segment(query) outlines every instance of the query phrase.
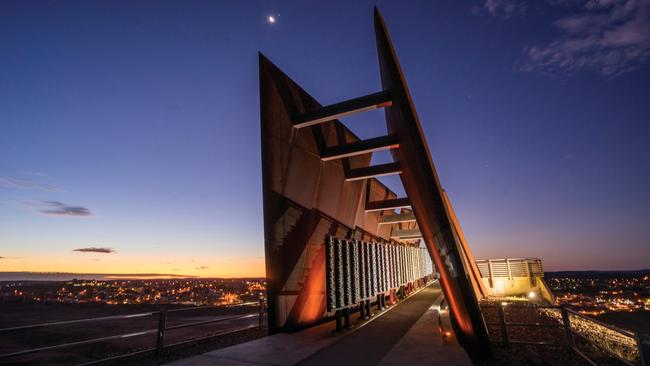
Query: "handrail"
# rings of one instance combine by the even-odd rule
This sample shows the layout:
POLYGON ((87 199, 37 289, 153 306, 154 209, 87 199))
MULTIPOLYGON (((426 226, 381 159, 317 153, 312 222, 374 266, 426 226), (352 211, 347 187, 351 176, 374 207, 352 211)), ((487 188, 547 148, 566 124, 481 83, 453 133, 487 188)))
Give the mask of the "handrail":
POLYGON ((34 353, 44 351, 80 345, 96 343, 109 340, 116 339, 120 339, 127 338, 149 334, 157 333, 159 329, 149 329, 144 331, 130 333, 111 336, 103 337, 80 341, 66 343, 58 345, 35 348, 11 353, 5 354, 0 355, 0 358, 5 358, 12 357, 34 353))
POLYGON ((567 312, 572 313, 572 314, 587 320, 595 323, 602 326, 614 331, 624 334, 633 338, 634 338, 634 332, 621 328, 618 327, 614 325, 605 323, 595 318, 589 317, 574 310, 573 309, 567 308, 567 312))
POLYGON ((584 335, 582 333, 573 331, 574 334, 576 334, 584 340, 591 344, 606 354, 629 366, 636 366, 636 364, 630 361, 625 359, 618 355, 613 352, 610 351, 598 344, 594 342, 590 339, 584 335))
MULTIPOLYGON (((264 314, 265 302, 261 297, 259 302, 250 302, 234 304, 201 306, 199 307, 174 309, 142 313, 111 316, 92 318, 46 323, 12 327, 0 329, 0 332, 30 329, 87 322, 134 318, 147 316, 158 315, 160 316, 158 328, 129 333, 96 338, 79 341, 65 343, 51 346, 40 347, 4 354, 0 354, 0 359, 25 355, 40 352, 75 346, 102 342, 117 339, 122 339, 151 334, 156 334, 158 339, 158 346, 152 350, 158 353, 163 348, 165 331, 191 327, 214 323, 257 317, 260 317, 259 327, 262 327, 262 318, 264 314), (248 313, 230 317, 215 319, 172 326, 166 326, 165 320, 168 313, 173 312, 208 309, 227 308, 251 305, 258 305, 258 310, 254 313, 248 313)), ((140 351, 126 355, 143 353, 140 351)), ((227 332, 222 332, 218 334, 227 334, 227 332)), ((251 326, 246 328, 247 329, 255 326, 251 326)))
MULTIPOLYGON (((94 365, 103 364, 110 361, 115 361, 130 357, 156 352, 156 348, 154 347, 114 356, 110 356, 106 358, 95 360, 89 361, 76 366, 89 366, 94 365)), ((197 342, 212 338, 235 333, 250 329, 256 327, 256 325, 251 325, 244 327, 238 328, 231 330, 220 332, 203 337, 195 338, 174 343, 166 345, 165 347, 174 347, 194 342, 197 342)))
POLYGON ((206 324, 222 322, 231 320, 235 320, 249 318, 258 316, 257 312, 256 313, 248 314, 244 315, 218 319, 189 323, 185 324, 181 324, 164 328, 167 330, 172 330, 190 327, 202 325, 206 324))
MULTIPOLYGON (((44 323, 4 328, 0 328, 0 332, 20 330, 43 327, 74 324, 78 323, 100 321, 126 319, 149 316, 155 315, 160 313, 160 310, 151 312, 131 314, 111 316, 92 318, 78 319, 74 320, 44 323)), ((247 302, 245 303, 218 305, 214 305, 194 307, 173 309, 166 310, 167 313, 211 308, 228 308, 242 306, 247 306, 258 305, 258 302, 247 302)))
POLYGON ((156 311, 154 312, 140 313, 123 315, 111 316, 92 318, 81 319, 75 320, 54 322, 12 327, 4 328, 0 329, 0 332, 9 331, 20 330, 43 327, 55 326, 60 325, 64 325, 87 322, 98 321, 112 320, 133 318, 140 317, 149 316, 160 313, 156 311))
MULTIPOLYGON (((574 334, 579 336, 611 357, 613 357, 627 365, 635 366, 635 364, 612 351, 605 348, 604 347, 572 327, 568 313, 586 321, 591 322, 620 334, 634 339, 638 349, 641 366, 646 366, 643 350, 642 341, 643 336, 636 332, 632 332, 628 330, 620 328, 614 325, 608 324, 591 317, 582 314, 574 310, 564 306, 550 305, 542 305, 538 306, 509 304, 506 306, 510 308, 551 309, 556 309, 561 311, 562 315, 560 319, 554 319, 560 322, 557 326, 566 328, 567 343, 562 346, 567 346, 575 351, 592 365, 598 365, 585 354, 577 349, 573 338, 574 334)), ((505 304, 486 304, 481 306, 487 308, 497 308, 499 311, 499 323, 486 322, 486 325, 497 326, 501 326, 502 338, 503 344, 507 346, 510 343, 514 344, 543 345, 550 344, 547 342, 540 342, 514 341, 509 339, 507 330, 507 326, 551 327, 554 325, 539 323, 529 323, 507 322, 504 313, 505 304)))
MULTIPOLYGON (((515 303, 508 303, 507 307, 512 308, 512 307, 519 308, 533 308, 537 309, 544 308, 558 309, 558 310, 562 308, 562 306, 554 305, 523 305, 515 303)), ((492 307, 496 308, 500 306, 502 306, 498 304, 481 304, 481 307, 492 307)))
POLYGON ((229 304, 221 305, 210 305, 194 307, 183 308, 171 309, 165 310, 169 313, 174 312, 186 311, 203 309, 214 308, 229 308, 242 306, 246 306, 259 305, 259 302, 248 302, 244 303, 229 304))

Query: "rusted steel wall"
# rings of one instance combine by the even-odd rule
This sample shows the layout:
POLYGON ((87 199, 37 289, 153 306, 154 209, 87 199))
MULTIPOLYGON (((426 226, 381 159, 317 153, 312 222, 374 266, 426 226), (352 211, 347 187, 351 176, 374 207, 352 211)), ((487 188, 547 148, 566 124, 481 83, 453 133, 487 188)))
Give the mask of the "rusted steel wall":
MULTIPOLYGON (((362 167, 370 165, 371 154, 330 161, 321 161, 321 153, 324 147, 359 141, 357 137, 338 120, 300 129, 293 128, 292 118, 295 114, 321 107, 314 99, 262 55, 260 55, 260 100, 266 266, 269 306, 269 327, 271 332, 296 330, 319 323, 325 317, 325 238, 327 234, 342 238, 355 238, 368 241, 389 239, 391 225, 378 225, 379 218, 388 212, 365 212, 366 190, 370 190, 369 201, 396 198, 395 194, 375 179, 345 182, 345 169, 362 167)), ((415 224, 403 224, 395 227, 411 227, 415 224)))

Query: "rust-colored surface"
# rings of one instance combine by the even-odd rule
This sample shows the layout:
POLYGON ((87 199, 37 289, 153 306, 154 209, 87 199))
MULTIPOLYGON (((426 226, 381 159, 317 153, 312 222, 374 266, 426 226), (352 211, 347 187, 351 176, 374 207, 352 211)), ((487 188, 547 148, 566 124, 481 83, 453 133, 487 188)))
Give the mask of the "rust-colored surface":
POLYGON ((462 261, 461 245, 454 235, 452 221, 446 207, 441 186, 411 97, 406 82, 382 17, 375 8, 375 31, 379 60, 382 86, 385 91, 390 90, 392 94, 393 106, 385 109, 388 133, 397 136, 401 148, 390 150, 394 160, 401 163, 402 170, 401 179, 412 206, 420 230, 434 262, 440 274, 440 283, 456 323, 458 339, 473 357, 478 359, 491 357, 491 350, 486 327, 471 283, 462 261))
POLYGON ((451 220, 454 228, 454 231, 460 244, 462 250, 461 252, 465 256, 461 256, 466 270, 469 274, 470 279, 475 293, 482 298, 485 298, 489 295, 483 283, 479 269, 466 241, 464 234, 457 218, 455 212, 446 192, 443 189, 443 198, 451 220))
POLYGON ((346 171, 369 166, 372 153, 358 155, 336 160, 322 161, 321 154, 329 147, 352 143, 360 140, 338 120, 299 129, 293 127, 292 116, 319 108, 320 104, 262 55, 260 55, 260 99, 266 266, 269 304, 269 328, 271 332, 298 330, 321 322, 326 315, 325 303, 324 244, 327 233, 342 238, 354 238, 366 240, 389 240, 391 225, 378 225, 379 218, 390 211, 365 212, 365 199, 378 200, 396 198, 395 194, 375 179, 368 180, 346 181, 346 171))
POLYGON ((487 333, 475 292, 482 292, 473 260, 449 202, 445 198, 408 89, 381 15, 375 9, 375 29, 383 92, 322 108, 319 103, 267 59, 260 54, 260 97, 265 243, 269 307, 269 328, 271 332, 292 331, 319 323, 327 316, 325 302, 324 246, 326 235, 370 241, 390 240, 391 229, 413 229, 417 225, 440 276, 440 282, 454 319, 458 340, 475 359, 490 358, 491 350, 487 333), (365 110, 369 99, 390 95, 391 102, 380 105, 385 108, 388 139, 395 164, 364 169, 369 166, 373 149, 387 145, 371 140, 361 148, 358 138, 338 120, 329 120, 328 116, 347 115, 353 110, 365 110), (407 197, 398 197, 374 177, 350 181, 345 178, 391 173, 397 173, 397 166, 407 197), (386 207, 399 207, 405 204, 412 206, 401 213, 413 212, 417 221, 378 225, 382 215, 394 214, 396 210, 381 210, 386 207), (330 159, 335 146, 342 156, 330 159), (352 151, 369 153, 349 154, 345 149, 352 151))

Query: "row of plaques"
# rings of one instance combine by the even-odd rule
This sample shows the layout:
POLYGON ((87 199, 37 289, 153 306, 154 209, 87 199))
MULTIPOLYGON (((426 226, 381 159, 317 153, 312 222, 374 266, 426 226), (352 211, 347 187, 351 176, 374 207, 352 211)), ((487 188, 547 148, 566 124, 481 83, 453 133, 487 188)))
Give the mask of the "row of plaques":
POLYGON ((326 277, 327 311, 331 312, 355 305, 362 301, 408 284, 432 274, 434 270, 429 254, 425 248, 395 244, 389 244, 340 239, 328 235, 326 243, 326 277))

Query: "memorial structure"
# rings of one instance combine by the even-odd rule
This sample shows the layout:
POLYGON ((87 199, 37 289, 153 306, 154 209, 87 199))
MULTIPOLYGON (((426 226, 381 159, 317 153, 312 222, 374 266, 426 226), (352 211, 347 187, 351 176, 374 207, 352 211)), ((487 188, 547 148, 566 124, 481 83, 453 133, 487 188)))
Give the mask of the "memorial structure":
POLYGON ((425 281, 434 269, 416 253, 421 239, 439 276, 441 286, 453 318, 458 340, 475 359, 488 358, 491 354, 487 331, 477 300, 486 295, 486 290, 447 196, 440 183, 408 88, 389 35, 380 13, 375 9, 375 35, 379 60, 382 91, 324 107, 260 53, 259 66, 265 244, 270 332, 291 332, 317 324, 332 316, 332 311, 342 306, 356 305, 362 311, 365 301, 383 302, 398 288, 416 286, 425 281), (385 111, 386 135, 361 140, 339 120, 344 116, 380 108, 385 111), (356 270, 350 256, 385 261, 385 274, 356 270), (407 197, 399 197, 376 178, 385 175, 399 175, 407 197), (393 162, 371 166, 372 152, 390 150, 393 162), (367 296, 369 288, 354 282, 366 275, 374 277, 379 287, 371 289, 374 296, 367 296), (399 266, 412 272, 399 281, 390 276, 399 266), (344 263, 349 271, 336 274, 337 269, 330 267, 344 263), (385 255, 372 258, 374 251, 385 255))

